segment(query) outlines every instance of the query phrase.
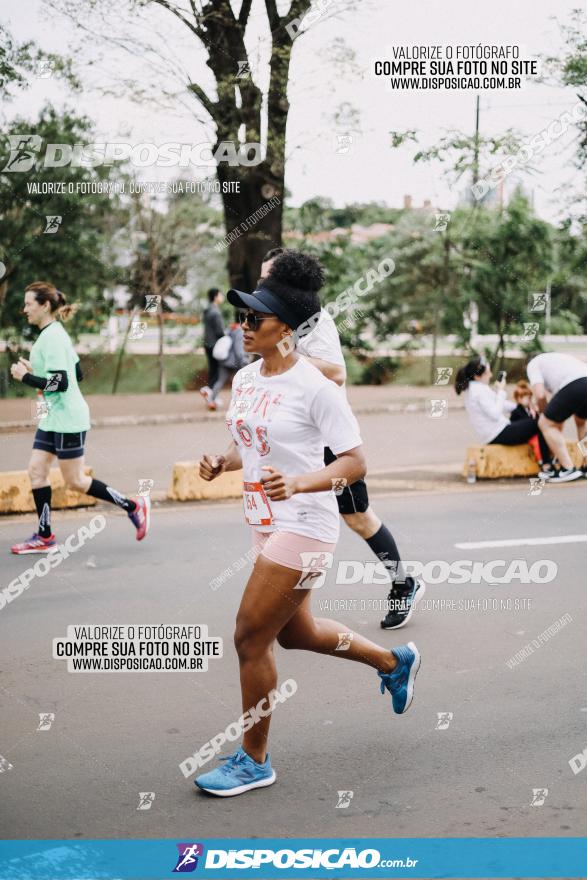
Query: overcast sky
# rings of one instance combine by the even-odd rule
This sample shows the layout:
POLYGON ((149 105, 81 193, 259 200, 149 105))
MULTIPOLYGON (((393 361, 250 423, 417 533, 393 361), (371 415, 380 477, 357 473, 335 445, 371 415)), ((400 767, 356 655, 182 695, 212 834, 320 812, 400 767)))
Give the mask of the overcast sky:
MULTIPOLYGON (((329 196, 338 205, 356 201, 380 200, 398 207, 409 192, 417 205, 429 197, 434 203, 451 209, 463 184, 451 191, 438 166, 412 165, 413 148, 390 149, 390 130, 418 129, 424 146, 434 143, 446 128, 474 130, 475 92, 391 92, 372 73, 373 59, 391 57, 391 45, 468 44, 515 44, 523 46, 527 58, 555 52, 561 43, 555 17, 567 21, 577 0, 494 0, 490 3, 473 4, 468 0, 414 0, 410 4, 379 0, 358 0, 356 10, 332 17, 342 0, 330 0, 328 11, 294 45, 289 94, 291 106, 288 128, 288 158, 286 181, 294 205, 316 195, 329 196), (358 112, 357 133, 349 156, 335 153, 337 131, 333 117, 338 107, 346 101, 358 112), (334 62, 333 41, 344 41, 356 57, 338 48, 344 63, 334 62)), ((97 97, 88 86, 92 82, 103 82, 110 75, 124 93, 117 71, 141 74, 148 83, 164 81, 142 61, 128 61, 113 44, 100 48, 101 57, 91 70, 78 67, 87 87, 82 95, 70 95, 51 79, 38 79, 7 111, 32 116, 48 98, 61 106, 64 102, 93 118, 103 139, 161 143, 172 141, 199 143, 210 135, 188 110, 168 102, 164 108, 136 104, 127 97, 97 97)), ((571 91, 529 83, 523 91, 483 93, 481 105, 481 132, 487 135, 514 125, 530 138, 575 102, 571 91)), ((561 216, 563 200, 560 188, 572 181, 573 132, 569 132, 540 156, 540 175, 521 178, 532 192, 538 213, 552 221, 561 216)), ((74 51, 79 36, 67 21, 47 14, 40 0, 21 0, 12 9, 7 20, 17 40, 34 39, 45 49, 63 52, 74 51)), ((202 53, 194 52, 194 43, 165 11, 157 9, 150 18, 160 48, 187 70, 195 81, 209 81, 202 53)), ((263 51, 267 44, 263 30, 264 16, 262 0, 254 0, 249 46, 262 62, 252 69, 261 83, 265 72, 263 51)), ((146 169, 141 173, 148 181, 167 176, 169 171, 146 169)), ((115 41, 132 31, 133 26, 121 24, 111 32, 115 41)), ((124 9, 124 0, 111 3, 124 9)))

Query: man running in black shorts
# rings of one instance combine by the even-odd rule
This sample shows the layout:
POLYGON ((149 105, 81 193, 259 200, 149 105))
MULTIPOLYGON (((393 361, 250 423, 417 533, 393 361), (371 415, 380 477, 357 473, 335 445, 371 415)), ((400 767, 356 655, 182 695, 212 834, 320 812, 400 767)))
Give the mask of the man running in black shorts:
POLYGON ((574 415, 579 442, 587 435, 587 364, 571 355, 552 352, 539 355, 530 361, 527 368, 528 377, 541 412, 538 424, 551 450, 561 464, 561 469, 548 482, 561 483, 573 481, 587 475, 587 471, 575 467, 569 454, 563 432, 564 422, 574 415), (547 404, 547 393, 552 395, 547 404))
MULTIPOLYGON (((365 540, 378 559, 383 562, 391 577, 392 585, 388 598, 390 608, 381 623, 383 629, 396 629, 405 626, 411 618, 416 604, 425 593, 424 583, 406 575, 401 563, 400 556, 394 537, 370 507, 366 482, 362 479, 336 493, 339 511, 348 526, 365 540)), ((346 368, 335 323, 329 313, 323 309, 315 326, 310 332, 298 339, 296 350, 310 361, 328 378, 340 386, 343 394, 346 375, 346 368)), ((317 259, 301 252, 276 248, 267 254, 262 265, 262 278, 269 276, 300 289, 318 292, 324 284, 324 271, 317 259)), ((326 466, 335 461, 337 457, 326 447, 324 459, 326 466)))

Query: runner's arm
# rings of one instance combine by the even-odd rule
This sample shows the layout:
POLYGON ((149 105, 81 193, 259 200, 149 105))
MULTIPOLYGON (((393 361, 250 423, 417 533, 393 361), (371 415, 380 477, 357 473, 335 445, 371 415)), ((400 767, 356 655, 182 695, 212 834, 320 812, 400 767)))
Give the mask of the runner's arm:
POLYGON ((346 370, 344 366, 337 364, 315 357, 311 357, 300 352, 302 356, 320 370, 323 375, 340 386, 344 385, 346 378, 346 370))
MULTIPOLYGON (((24 374, 21 381, 28 386, 36 388, 39 390, 49 390, 53 392, 62 392, 68 390, 69 382, 66 370, 51 370, 50 372, 54 375, 48 379, 34 375, 31 371, 24 374), (58 375, 59 379, 55 382, 58 375), (48 389, 49 384, 52 386, 48 389)), ((76 379, 78 383, 82 381, 84 377, 79 360, 75 365, 76 379)))
POLYGON ((341 387, 346 379, 346 367, 338 333, 333 321, 327 317, 323 315, 312 331, 301 337, 298 343, 298 352, 317 368, 325 377, 341 387))
POLYGON ((51 376, 47 377, 38 376, 33 374, 30 362, 25 359, 21 358, 18 363, 13 364, 11 368, 11 374, 14 379, 42 391, 62 392, 67 390, 68 386, 68 379, 66 370, 50 370, 51 376))
POLYGON ((362 445, 344 452, 337 453, 337 459, 329 465, 317 471, 294 477, 296 493, 305 492, 330 491, 339 480, 347 480, 343 485, 349 485, 365 477, 367 470, 365 456, 362 445))
POLYGON ((199 474, 205 481, 212 481, 221 474, 227 471, 239 470, 242 466, 241 456, 235 443, 232 440, 228 448, 224 454, 215 456, 204 454, 200 460, 199 465, 199 474))
POLYGON ((242 469, 242 462, 240 453, 236 444, 232 439, 223 457, 225 462, 224 467, 224 471, 230 471, 242 469))
POLYGON ((26 373, 22 378, 22 383, 42 391, 61 392, 67 391, 68 386, 68 379, 66 371, 54 371, 53 375, 48 378, 37 376, 31 373, 26 373))
POLYGON ((328 466, 317 471, 297 476, 287 477, 283 475, 270 466, 266 466, 261 469, 266 472, 260 479, 269 498, 274 501, 285 500, 295 494, 328 491, 351 484, 364 477, 366 473, 366 462, 362 445, 344 452, 337 453, 337 459, 328 466))

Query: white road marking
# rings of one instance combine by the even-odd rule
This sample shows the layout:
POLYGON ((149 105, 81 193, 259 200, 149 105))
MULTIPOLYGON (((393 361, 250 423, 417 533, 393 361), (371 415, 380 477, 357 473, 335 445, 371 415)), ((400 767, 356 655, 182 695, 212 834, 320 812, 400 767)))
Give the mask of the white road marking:
POLYGON ((523 546, 534 546, 575 543, 582 543, 587 542, 587 534, 579 534, 577 535, 566 535, 546 537, 534 537, 476 542, 457 543, 453 546, 458 549, 476 549, 523 546))

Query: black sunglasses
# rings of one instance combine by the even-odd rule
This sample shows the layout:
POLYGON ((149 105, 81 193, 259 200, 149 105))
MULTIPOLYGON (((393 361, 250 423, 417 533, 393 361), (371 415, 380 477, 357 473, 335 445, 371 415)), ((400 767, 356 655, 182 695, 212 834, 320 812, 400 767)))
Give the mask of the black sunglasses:
POLYGON ((259 328, 260 323, 270 317, 277 317, 274 315, 269 315, 262 317, 257 315, 251 311, 239 310, 238 317, 240 325, 243 326, 246 322, 250 330, 255 331, 259 328))

